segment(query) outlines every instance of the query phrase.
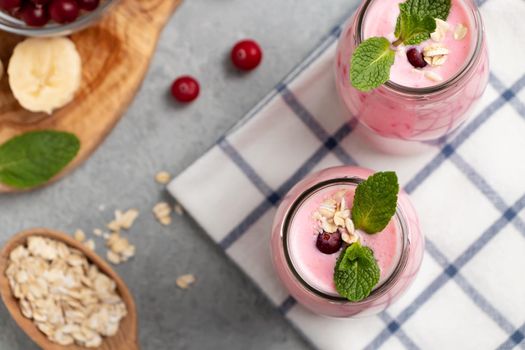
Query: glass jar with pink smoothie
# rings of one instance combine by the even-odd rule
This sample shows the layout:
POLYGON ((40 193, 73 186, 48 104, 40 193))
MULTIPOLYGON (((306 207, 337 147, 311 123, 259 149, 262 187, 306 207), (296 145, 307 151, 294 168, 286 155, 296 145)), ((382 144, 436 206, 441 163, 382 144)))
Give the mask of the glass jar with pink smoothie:
MULTIPOLYGON (((394 214, 383 230, 374 234, 367 234, 356 229, 357 240, 333 246, 333 237, 340 238, 341 229, 329 235, 319 227, 316 216, 325 203, 337 197, 345 207, 352 208, 356 187, 374 173, 367 169, 347 166, 328 169, 312 174, 293 187, 283 200, 277 211, 273 226, 271 241, 271 247, 274 266, 279 277, 292 296, 300 303, 315 313, 335 317, 357 317, 379 313, 398 299, 414 279, 420 267, 424 249, 424 239, 421 233, 417 215, 405 192, 399 192, 394 214), (358 301, 352 301, 340 295, 334 281, 334 269, 340 254, 358 242, 361 246, 370 248, 379 269, 378 280, 368 296, 358 301)), ((343 241, 348 242, 345 238, 343 232, 343 241)))
POLYGON ((419 151, 420 145, 436 143, 456 130, 469 116, 475 104, 482 95, 487 85, 489 73, 487 48, 481 16, 473 0, 452 0, 448 16, 445 21, 436 19, 436 29, 429 39, 415 45, 397 45, 395 31, 400 11, 399 5, 406 0, 364 0, 341 34, 335 61, 337 90, 342 100, 349 111, 349 117, 355 117, 359 120, 363 130, 371 137, 373 142, 389 152, 398 153, 409 153, 419 151), (362 91, 354 87, 350 78, 352 56, 358 46, 364 41, 373 37, 384 37, 394 44, 391 48, 395 51, 395 61, 391 69, 389 79, 382 85, 370 91, 362 91))

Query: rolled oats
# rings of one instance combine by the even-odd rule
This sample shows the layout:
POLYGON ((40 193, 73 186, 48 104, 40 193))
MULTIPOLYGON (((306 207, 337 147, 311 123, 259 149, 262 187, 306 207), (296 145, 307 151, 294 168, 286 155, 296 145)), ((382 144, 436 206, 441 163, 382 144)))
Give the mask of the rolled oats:
POLYGON ((152 211, 153 211, 155 217, 162 225, 166 226, 171 224, 172 220, 171 221, 171 216, 172 210, 168 203, 164 202, 159 202, 154 206, 152 211))
POLYGON ((423 53, 424 59, 429 65, 434 66, 438 66, 442 65, 446 62, 448 58, 449 50, 440 44, 434 44, 427 46, 423 49, 423 53))
POLYGON ((429 71, 425 72, 425 74, 426 78, 435 82, 441 82, 443 79, 440 75, 435 72, 429 71))
POLYGON ((118 232, 122 229, 129 230, 132 226, 139 215, 139 211, 136 209, 130 209, 124 212, 120 210, 116 210, 114 214, 115 218, 106 226, 113 232, 118 232))
POLYGON ((154 180, 160 184, 167 184, 171 180, 171 176, 168 172, 164 171, 161 171, 157 173, 154 180))
POLYGON ((92 239, 85 241, 84 244, 87 248, 93 251, 95 250, 95 241, 92 239))
POLYGON ((350 244, 358 240, 359 238, 357 234, 352 220, 351 219, 351 212, 347 205, 345 195, 348 192, 345 190, 340 190, 336 194, 322 202, 317 211, 314 212, 312 218, 316 221, 317 225, 316 229, 314 233, 317 234, 325 232, 330 233, 341 232, 343 241, 350 244))
POLYGON ((466 36, 468 32, 468 28, 462 24, 458 24, 455 29, 454 34, 454 39, 457 40, 463 40, 466 36))
POLYGON ((106 245, 108 248, 107 257, 110 262, 114 264, 118 264, 124 262, 128 260, 135 255, 135 246, 131 245, 127 239, 123 237, 118 233, 112 233, 106 241, 106 245))
POLYGON ((80 242, 83 242, 85 240, 86 236, 83 230, 77 229, 74 234, 75 241, 76 240, 80 242))
POLYGON ((188 289, 195 281, 195 277, 191 274, 186 274, 177 278, 176 283, 179 288, 184 289, 188 289))
POLYGON ((28 237, 27 245, 21 245, 13 250, 9 257, 8 266, 5 272, 13 295, 19 300, 20 310, 25 317, 34 321, 39 330, 53 342, 65 346, 75 344, 86 347, 97 347, 101 345, 103 337, 113 335, 117 332, 120 321, 127 313, 126 306, 116 291, 116 283, 98 270, 96 266, 89 263, 83 253, 58 241, 38 236, 28 237))
POLYGON ((102 230, 97 228, 98 229, 94 229, 93 232, 94 235, 99 237, 103 235, 103 231, 102 230))
POLYGON ((436 29, 431 35, 431 39, 436 42, 440 42, 444 40, 448 31, 449 31, 450 27, 450 26, 447 22, 440 19, 436 19, 436 29))

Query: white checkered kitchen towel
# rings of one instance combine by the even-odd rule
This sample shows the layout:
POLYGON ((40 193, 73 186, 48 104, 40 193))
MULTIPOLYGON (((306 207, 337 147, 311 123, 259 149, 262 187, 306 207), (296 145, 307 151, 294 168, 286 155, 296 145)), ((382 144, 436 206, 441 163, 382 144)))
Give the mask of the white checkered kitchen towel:
POLYGON ((377 153, 344 120, 345 113, 339 103, 334 84, 332 67, 339 27, 233 130, 170 184, 169 190, 208 233, 253 280, 275 305, 314 346, 320 349, 398 349, 499 349, 525 348, 525 38, 525 0, 481 0, 480 4, 488 35, 491 61, 491 76, 488 88, 472 119, 444 147, 420 156, 398 157, 377 153), (278 281, 271 266, 269 244, 271 223, 279 200, 292 186, 309 172, 339 164, 356 164, 378 170, 390 169, 396 171, 419 212, 423 231, 427 238, 426 253, 420 274, 403 298, 379 316, 356 320, 329 319, 312 314, 296 303, 278 281), (228 208, 217 215, 209 215, 208 208, 228 208))

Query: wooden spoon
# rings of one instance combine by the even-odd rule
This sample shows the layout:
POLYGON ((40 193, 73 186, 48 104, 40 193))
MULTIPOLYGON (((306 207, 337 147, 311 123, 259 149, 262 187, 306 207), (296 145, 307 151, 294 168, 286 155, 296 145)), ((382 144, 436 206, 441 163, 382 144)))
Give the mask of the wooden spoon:
POLYGON ((111 337, 103 337, 103 343, 96 349, 103 350, 139 350, 137 331, 137 316, 135 304, 133 298, 126 285, 123 281, 106 262, 95 253, 65 233, 44 228, 34 228, 19 233, 10 239, 4 247, 0 254, 0 293, 3 301, 10 313, 16 322, 31 339, 42 348, 46 350, 67 350, 88 349, 77 345, 62 346, 52 342, 48 339, 46 335, 39 331, 33 321, 23 316, 20 310, 18 300, 12 295, 8 281, 5 275, 10 252, 15 248, 21 244, 25 244, 29 236, 36 235, 61 241, 71 247, 82 251, 91 263, 97 266, 99 270, 111 278, 116 282, 118 292, 127 308, 127 315, 121 320, 117 334, 111 337))

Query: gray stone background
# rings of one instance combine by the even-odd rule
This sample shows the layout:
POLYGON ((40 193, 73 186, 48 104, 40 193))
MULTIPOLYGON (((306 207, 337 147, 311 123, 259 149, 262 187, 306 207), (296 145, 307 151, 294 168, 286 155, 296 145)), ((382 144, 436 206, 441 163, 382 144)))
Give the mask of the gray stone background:
MULTIPOLYGON (((199 157, 225 132, 274 87, 276 83, 300 61, 355 4, 358 0, 185 0, 164 30, 147 76, 137 96, 122 120, 94 155, 81 167, 62 181, 44 189, 24 194, 0 196, 0 241, 2 245, 15 233, 26 228, 40 226, 72 232, 79 227, 87 232, 101 227, 111 219, 115 209, 138 208, 142 213, 129 234, 130 241, 137 246, 136 258, 120 266, 116 269, 128 284, 137 302, 140 325, 140 341, 143 349, 299 349, 308 348, 305 342, 275 310, 267 300, 189 217, 176 217, 169 228, 161 227, 152 216, 151 209, 156 202, 169 197, 153 179, 156 172, 162 169, 177 174, 199 157), (264 62, 255 72, 240 75, 231 69, 227 57, 231 46, 244 36, 256 39, 264 49, 264 62), (167 93, 173 77, 191 73, 201 82, 201 97, 189 106, 184 107, 174 104, 167 93), (175 286, 176 276, 192 272, 199 280, 190 291, 182 291, 175 286)), ((0 350, 28 350, 37 348, 15 324, 2 304, 0 308, 0 350)), ((97 252, 104 254, 103 240, 97 238, 97 252)))

